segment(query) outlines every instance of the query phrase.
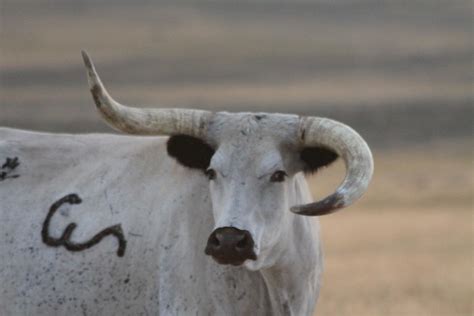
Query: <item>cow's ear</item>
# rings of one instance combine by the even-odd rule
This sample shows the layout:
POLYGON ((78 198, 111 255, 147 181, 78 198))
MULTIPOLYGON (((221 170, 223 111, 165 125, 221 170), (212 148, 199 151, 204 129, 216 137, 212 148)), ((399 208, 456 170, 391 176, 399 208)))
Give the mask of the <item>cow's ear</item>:
POLYGON ((310 174, 317 172, 321 168, 328 166, 336 160, 340 156, 332 150, 322 147, 305 147, 300 153, 300 157, 304 164, 303 172, 310 174))
POLYGON ((169 155, 177 160, 182 165, 191 168, 205 170, 208 168, 211 159, 215 152, 215 151, 209 144, 198 138, 186 135, 175 135, 170 137, 167 143, 167 150, 169 155))

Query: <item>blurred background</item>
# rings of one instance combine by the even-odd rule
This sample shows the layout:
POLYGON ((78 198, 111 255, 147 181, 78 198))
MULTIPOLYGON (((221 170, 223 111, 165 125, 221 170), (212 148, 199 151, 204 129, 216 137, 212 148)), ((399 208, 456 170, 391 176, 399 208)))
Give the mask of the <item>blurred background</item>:
MULTIPOLYGON (((364 198, 346 211, 321 218, 326 259, 323 286, 316 315, 473 315, 473 196, 474 190, 473 140, 473 9, 471 1, 422 0, 416 1, 351 0, 343 1, 263 0, 247 1, 58 0, 0 0, 0 126, 66 133, 112 132, 96 114, 88 89, 80 53, 81 48, 88 51, 111 94, 122 103, 141 106, 198 108, 211 110, 284 112, 329 117, 347 123, 361 133, 374 151, 376 171, 372 185, 364 198)), ((309 179, 315 197, 332 191, 343 178, 344 166, 340 162, 309 179)))

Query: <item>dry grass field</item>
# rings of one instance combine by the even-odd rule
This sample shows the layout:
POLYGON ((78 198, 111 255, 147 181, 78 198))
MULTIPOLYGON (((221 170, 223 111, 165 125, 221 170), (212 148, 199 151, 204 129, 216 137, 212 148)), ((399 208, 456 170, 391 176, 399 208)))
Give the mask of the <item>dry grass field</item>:
MULTIPOLYGON (((437 316, 472 315, 473 279, 473 202, 474 183, 472 143, 462 144, 443 144, 393 151, 375 151, 376 172, 370 189, 361 201, 345 211, 321 218, 325 253, 325 275, 317 315, 382 315, 437 316)), ((335 187, 343 174, 343 167, 341 163, 310 179, 315 195, 319 196, 335 187)))

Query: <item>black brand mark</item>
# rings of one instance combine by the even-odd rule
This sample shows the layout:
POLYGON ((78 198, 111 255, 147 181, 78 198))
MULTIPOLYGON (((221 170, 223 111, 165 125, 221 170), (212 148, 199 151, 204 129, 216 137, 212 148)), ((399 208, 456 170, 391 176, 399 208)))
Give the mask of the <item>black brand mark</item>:
POLYGON ((77 225, 76 223, 71 223, 68 225, 59 239, 54 238, 49 235, 49 225, 52 217, 59 208, 62 205, 66 203, 72 204, 80 204, 82 201, 77 194, 69 194, 56 202, 51 206, 43 225, 41 233, 43 242, 49 246, 55 247, 64 246, 67 250, 75 252, 84 250, 92 247, 99 243, 105 236, 112 235, 116 237, 119 243, 116 256, 123 257, 125 252, 127 242, 124 237, 123 231, 120 224, 111 226, 103 230, 86 242, 82 243, 75 243, 70 240, 72 234, 77 225))
POLYGON ((7 157, 6 162, 1 166, 0 171, 0 181, 2 181, 8 179, 18 178, 20 176, 17 174, 12 174, 13 171, 20 165, 18 157, 10 158, 7 157))

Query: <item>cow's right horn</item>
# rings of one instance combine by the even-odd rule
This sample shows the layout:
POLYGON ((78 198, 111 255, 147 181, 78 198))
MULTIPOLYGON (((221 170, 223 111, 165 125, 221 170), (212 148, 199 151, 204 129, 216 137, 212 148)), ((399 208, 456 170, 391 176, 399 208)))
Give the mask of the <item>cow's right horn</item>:
POLYGON ((311 117, 301 118, 300 124, 299 139, 302 146, 318 146, 327 148, 335 152, 343 158, 346 168, 346 176, 344 180, 334 193, 319 201, 313 203, 302 205, 298 205, 291 208, 291 211, 299 215, 316 216, 325 215, 336 211, 350 205, 358 199, 365 193, 373 175, 373 158, 370 150, 367 144, 364 140, 358 133, 348 126, 336 121, 324 118, 311 117))
POLYGON ((115 129, 129 134, 146 135, 162 135, 185 134, 201 138, 205 136, 208 123, 212 116, 212 112, 199 110, 181 109, 153 109, 129 107, 116 102, 108 93, 101 81, 95 69, 93 62, 86 52, 82 50, 82 55, 87 71, 89 86, 97 108, 106 122, 115 129))

